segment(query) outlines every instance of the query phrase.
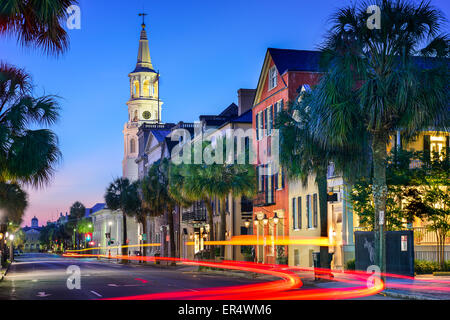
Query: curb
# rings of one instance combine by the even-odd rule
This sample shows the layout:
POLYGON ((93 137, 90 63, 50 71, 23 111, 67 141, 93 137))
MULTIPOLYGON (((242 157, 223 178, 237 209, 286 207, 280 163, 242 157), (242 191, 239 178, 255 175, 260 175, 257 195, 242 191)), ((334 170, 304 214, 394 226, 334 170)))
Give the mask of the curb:
POLYGON ((407 293, 393 291, 387 290, 385 290, 380 293, 387 295, 385 296, 387 296, 395 298, 398 298, 410 300, 440 300, 438 299, 432 298, 424 295, 407 293))
POLYGON ((2 281, 6 275, 9 270, 10 265, 11 267, 12 262, 10 262, 4 269, 4 271, 2 268, 1 272, 1 276, 0 281, 2 281))

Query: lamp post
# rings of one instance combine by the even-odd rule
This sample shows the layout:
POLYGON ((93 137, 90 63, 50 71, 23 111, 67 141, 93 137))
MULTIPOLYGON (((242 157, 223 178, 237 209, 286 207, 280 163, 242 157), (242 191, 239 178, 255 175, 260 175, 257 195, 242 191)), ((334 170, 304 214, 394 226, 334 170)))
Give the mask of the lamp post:
POLYGON ((112 223, 113 225, 112 221, 110 221, 108 222, 109 228, 109 239, 108 243, 109 249, 109 258, 111 258, 111 247, 110 249, 111 241, 111 235, 112 223))
POLYGON ((13 245, 14 235, 12 234, 9 235, 10 245, 10 258, 11 262, 14 261, 14 250, 13 245))

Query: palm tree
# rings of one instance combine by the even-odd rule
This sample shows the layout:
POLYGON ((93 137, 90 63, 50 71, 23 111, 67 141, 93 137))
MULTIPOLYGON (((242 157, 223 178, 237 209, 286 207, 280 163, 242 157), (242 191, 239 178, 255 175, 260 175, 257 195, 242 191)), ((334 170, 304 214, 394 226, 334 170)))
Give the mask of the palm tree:
MULTIPOLYGON (((24 212, 28 205, 27 194, 22 190, 18 184, 12 183, 6 183, 0 181, 0 232, 5 234, 7 230, 7 226, 11 223, 11 224, 20 225, 24 212)), ((0 250, 5 253, 5 245, 4 241, 0 241, 0 250)), ((3 266, 6 260, 6 255, 2 254, 2 259, 1 263, 3 266)))
MULTIPOLYGON (((214 199, 214 195, 208 187, 201 182, 200 175, 204 170, 203 165, 199 164, 180 164, 178 165, 173 165, 171 172, 171 193, 176 195, 177 199, 182 198, 192 202, 196 201, 200 201, 205 205, 208 215, 208 223, 210 227, 210 241, 214 241, 215 237, 215 230, 213 222, 213 208, 212 203, 214 199)), ((214 259, 215 254, 214 251, 214 245, 210 245, 210 259, 214 259)))
MULTIPOLYGON (((330 164, 334 165, 335 171, 341 172, 344 176, 345 180, 350 183, 358 176, 363 174, 367 169, 367 145, 359 144, 352 147, 352 149, 342 149, 326 150, 319 145, 312 134, 310 124, 311 114, 309 105, 313 96, 312 91, 304 91, 299 93, 298 97, 287 108, 276 115, 275 127, 280 130, 280 162, 290 179, 299 179, 304 186, 307 186, 309 177, 313 175, 318 188, 320 225, 321 237, 328 238, 327 171, 330 164)), ((330 268, 328 257, 328 247, 320 246, 320 260, 322 268, 330 268)), ((360 129, 361 134, 364 135, 364 131, 360 129)))
MULTIPOLYGON (((220 240, 224 241, 227 228, 226 221, 226 198, 231 194, 235 197, 245 196, 249 198, 253 197, 256 192, 256 171, 254 165, 248 163, 239 164, 237 161, 229 162, 224 158, 222 163, 214 163, 209 165, 201 166, 197 176, 193 179, 197 179, 199 184, 203 185, 209 194, 215 195, 220 201, 220 240)), ((223 137, 216 140, 218 146, 223 145, 222 155, 226 156, 226 144, 223 137)), ((220 252, 222 257, 224 257, 225 247, 221 245, 220 252)), ((246 159, 248 159, 249 149, 245 150, 246 159)))
POLYGON ((70 213, 69 218, 71 227, 73 228, 73 232, 75 239, 75 241, 77 249, 79 249, 80 245, 80 236, 78 228, 80 221, 85 217, 86 209, 84 205, 81 202, 77 201, 70 207, 70 213))
POLYGON ((49 183, 54 172, 54 168, 61 158, 61 153, 58 147, 58 140, 55 134, 47 129, 34 129, 38 127, 46 127, 55 123, 59 116, 59 107, 54 96, 32 97, 32 84, 28 75, 23 70, 0 63, 0 181, 10 181, 30 185, 34 187, 40 187, 49 183))
POLYGON ((170 256, 175 258, 176 252, 174 226, 174 219, 173 215, 176 205, 186 207, 191 203, 179 193, 179 183, 181 183, 174 167, 167 158, 165 158, 151 165, 148 171, 141 184, 142 192, 143 209, 149 212, 153 216, 161 216, 166 212, 169 226, 170 256))
MULTIPOLYGON (((253 164, 241 164, 227 162, 224 157, 222 163, 205 164, 184 164, 179 166, 178 173, 182 184, 178 183, 178 188, 173 188, 180 190, 184 197, 193 201, 203 201, 206 207, 208 214, 208 223, 210 227, 210 240, 214 242, 214 237, 215 233, 213 221, 213 211, 212 202, 218 197, 220 204, 220 240, 225 240, 226 224, 225 202, 230 193, 235 197, 242 196, 253 197, 256 191, 256 172, 253 164)), ((223 146, 222 154, 226 157, 226 143, 223 143, 223 137, 216 140, 218 146, 223 146)), ((202 146, 203 153, 206 148, 211 148, 211 142, 205 142, 202 146)), ((214 246, 210 246, 210 258, 214 259, 214 246)), ((249 149, 245 150, 246 155, 245 159, 248 159, 249 149)), ((224 249, 223 245, 221 248, 221 256, 224 256, 224 249)), ((212 157, 217 150, 211 149, 212 157)), ((194 151, 194 147, 192 147, 192 154, 194 151)))
MULTIPOLYGON (((119 209, 122 213, 122 219, 123 223, 122 228, 123 232, 122 249, 122 255, 124 256, 128 255, 128 250, 125 246, 127 245, 127 224, 126 220, 127 216, 133 216, 137 214, 141 207, 141 203, 138 192, 139 185, 137 181, 132 183, 126 178, 117 178, 109 185, 104 196, 105 201, 108 208, 114 211, 119 209)), ((123 263, 127 260, 123 259, 123 263)))
POLYGON ((78 3, 74 0, 54 0, 40 1, 18 0, 3 0, 0 4, 0 34, 7 35, 16 35, 20 43, 25 46, 34 45, 41 48, 48 54, 60 54, 68 48, 68 34, 63 28, 69 15, 66 11, 68 7, 78 3))
POLYGON ((441 34, 442 24, 445 20, 441 12, 425 1, 417 4, 404 0, 379 0, 374 2, 381 8, 381 28, 372 30, 367 27, 367 4, 353 5, 339 10, 332 18, 333 25, 322 48, 328 73, 322 77, 311 101, 311 128, 314 136, 324 150, 351 146, 365 139, 370 143, 372 151, 373 179, 373 195, 375 206, 375 226, 376 264, 385 272, 384 216, 387 195, 386 174, 387 149, 390 138, 396 130, 402 130, 408 138, 425 128, 448 126, 449 76, 448 62, 441 58, 449 56, 449 39, 447 34, 441 34), (358 123, 363 124, 366 134, 360 137, 358 123), (416 55, 433 56, 435 59, 420 57, 416 55))

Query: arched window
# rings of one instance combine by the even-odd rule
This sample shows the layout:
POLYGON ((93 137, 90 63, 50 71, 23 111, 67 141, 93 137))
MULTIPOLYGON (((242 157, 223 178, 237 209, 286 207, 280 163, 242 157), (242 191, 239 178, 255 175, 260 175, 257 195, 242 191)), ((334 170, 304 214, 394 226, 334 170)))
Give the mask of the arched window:
POLYGON ((136 109, 134 112, 133 122, 137 122, 138 120, 138 112, 136 109))
POLYGON ((130 142, 130 153, 135 153, 136 151, 136 146, 135 139, 131 139, 130 142))
POLYGON ((145 97, 149 97, 150 95, 150 84, 149 80, 145 80, 143 84, 143 96, 145 97))
POLYGON ((133 96, 135 97, 139 97, 139 83, 138 81, 134 81, 133 84, 133 96))

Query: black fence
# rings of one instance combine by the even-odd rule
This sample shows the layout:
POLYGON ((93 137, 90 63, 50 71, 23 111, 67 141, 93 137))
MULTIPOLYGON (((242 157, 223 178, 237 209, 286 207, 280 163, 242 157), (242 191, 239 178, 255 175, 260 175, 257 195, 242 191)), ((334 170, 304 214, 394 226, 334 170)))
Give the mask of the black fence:
MULTIPOLYGON (((403 231, 386 231, 386 272, 388 273, 404 275, 410 276, 414 276, 414 237, 413 231, 409 230, 403 231)), ((366 271, 368 267, 375 264, 374 232, 360 231, 355 231, 355 264, 356 270, 366 271)))

